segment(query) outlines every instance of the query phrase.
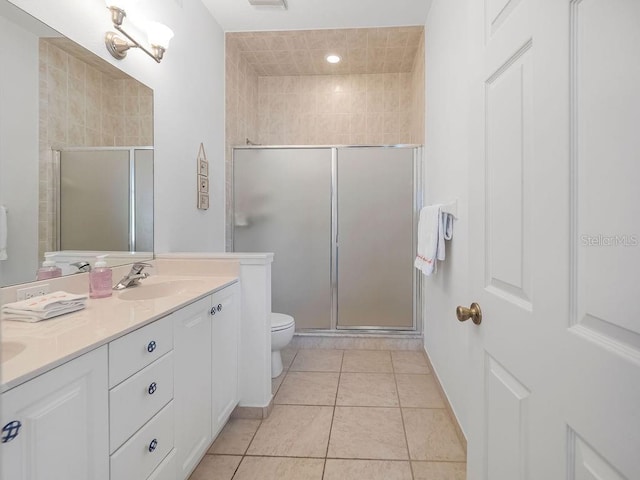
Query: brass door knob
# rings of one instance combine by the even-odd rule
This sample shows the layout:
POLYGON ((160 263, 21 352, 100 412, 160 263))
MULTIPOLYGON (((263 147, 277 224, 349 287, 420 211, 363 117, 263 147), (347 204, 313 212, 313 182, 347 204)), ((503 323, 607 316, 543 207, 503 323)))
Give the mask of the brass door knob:
POLYGON ((459 321, 463 322, 471 318, 474 324, 480 325, 482 320, 482 314, 480 306, 475 302, 470 305, 470 309, 459 305, 456 309, 456 315, 459 321))

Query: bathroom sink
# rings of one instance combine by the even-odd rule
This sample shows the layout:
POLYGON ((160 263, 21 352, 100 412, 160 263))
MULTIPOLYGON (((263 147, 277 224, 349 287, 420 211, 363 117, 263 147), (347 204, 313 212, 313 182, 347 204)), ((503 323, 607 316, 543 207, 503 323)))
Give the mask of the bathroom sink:
POLYGON ((143 300, 150 300, 180 294, 185 292, 200 284, 199 280, 175 280, 155 283, 141 283, 139 286, 131 287, 120 292, 117 297, 122 300, 134 301, 143 300))
POLYGON ((24 344, 18 342, 8 341, 2 341, 0 347, 0 363, 7 361, 11 359, 21 353, 26 347, 24 344))

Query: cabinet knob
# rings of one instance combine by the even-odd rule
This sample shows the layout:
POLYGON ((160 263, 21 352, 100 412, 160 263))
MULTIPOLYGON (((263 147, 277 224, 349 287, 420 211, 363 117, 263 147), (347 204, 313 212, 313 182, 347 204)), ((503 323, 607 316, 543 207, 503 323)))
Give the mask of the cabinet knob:
POLYGON ((222 304, 218 304, 217 307, 217 311, 219 312, 221 311, 223 307, 222 308, 222 304))
POLYGON ((5 443, 9 442, 13 440, 18 436, 20 429, 22 425, 20 421, 15 420, 6 424, 2 429, 1 443, 5 443))
POLYGON ((148 390, 148 394, 150 395, 154 394, 157 389, 157 384, 156 382, 152 382, 149 386, 147 392, 148 390))
POLYGON ((156 349, 156 345, 157 346, 155 341, 150 341, 147 346, 147 350, 150 354, 151 353, 156 349))
POLYGON ((158 443, 157 439, 153 439, 150 443, 148 448, 149 452, 153 452, 157 447, 158 443))
POLYGON ((215 315, 216 313, 216 308, 214 305, 211 309, 210 313, 211 315, 215 315))

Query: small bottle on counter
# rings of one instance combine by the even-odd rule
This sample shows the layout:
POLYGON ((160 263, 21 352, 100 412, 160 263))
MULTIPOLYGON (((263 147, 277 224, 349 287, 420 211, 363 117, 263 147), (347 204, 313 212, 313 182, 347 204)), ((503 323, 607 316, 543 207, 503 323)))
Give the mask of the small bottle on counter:
POLYGON ((112 270, 107 265, 105 259, 107 255, 100 255, 96 257, 96 261, 94 267, 89 274, 89 284, 90 298, 95 299, 108 297, 112 295, 112 270))
POLYGON ((62 269, 56 265, 54 258, 56 253, 45 253, 45 260, 42 265, 42 267, 38 269, 36 279, 39 280, 45 280, 62 276, 62 269))

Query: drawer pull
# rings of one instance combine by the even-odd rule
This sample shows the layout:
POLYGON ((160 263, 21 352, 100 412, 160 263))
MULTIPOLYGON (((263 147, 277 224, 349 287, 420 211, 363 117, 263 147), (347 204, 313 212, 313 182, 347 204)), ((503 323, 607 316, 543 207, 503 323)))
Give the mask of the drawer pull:
POLYGON ((2 429, 2 433, 1 442, 3 443, 7 443, 13 440, 18 436, 20 429, 22 425, 20 421, 15 420, 6 424, 2 429))
POLYGON ((212 315, 215 315, 216 313, 216 308, 217 307, 213 306, 210 311, 211 316, 212 315))
POLYGON ((150 443, 148 448, 149 452, 153 452, 157 447, 158 443, 157 439, 153 439, 150 443))
POLYGON ((156 349, 156 345, 157 346, 155 341, 150 341, 147 346, 147 350, 150 354, 151 353, 156 349))
POLYGON ((157 384, 156 382, 152 382, 149 386, 147 392, 148 390, 148 394, 151 395, 155 393, 157 389, 157 384))
POLYGON ((221 305, 223 304, 218 304, 217 306, 217 310, 218 312, 222 311, 223 306, 221 305))

